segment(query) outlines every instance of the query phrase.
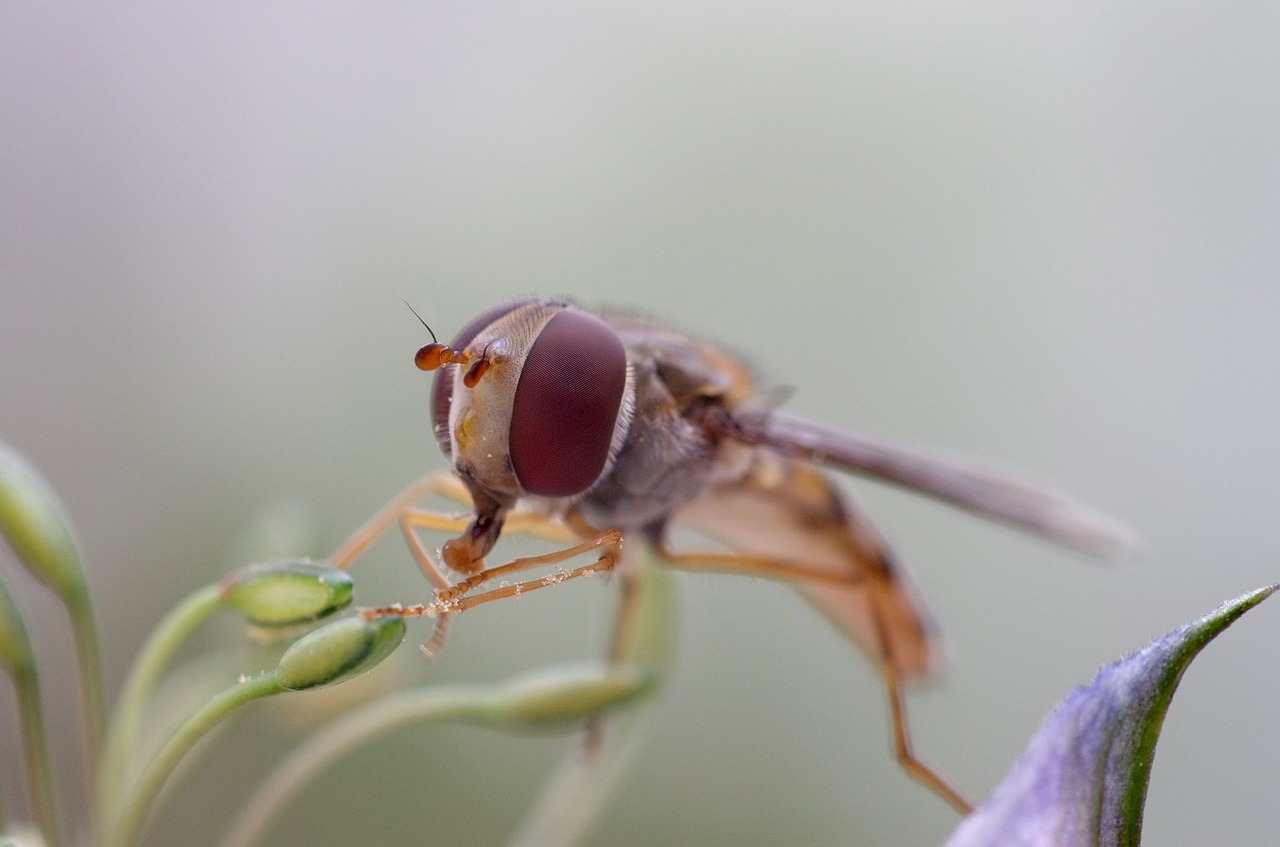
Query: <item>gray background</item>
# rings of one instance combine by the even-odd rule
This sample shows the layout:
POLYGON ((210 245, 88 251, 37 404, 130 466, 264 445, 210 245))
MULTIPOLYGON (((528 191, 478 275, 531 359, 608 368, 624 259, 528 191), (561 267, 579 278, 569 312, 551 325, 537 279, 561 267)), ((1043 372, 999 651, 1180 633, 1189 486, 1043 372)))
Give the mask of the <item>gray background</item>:
MULTIPOLYGON (((1105 567, 899 493, 851 482, 911 563, 949 638, 950 672, 912 699, 918 747, 974 798, 987 793, 1054 701, 1105 663, 1238 594, 1280 578, 1277 358, 1280 113, 1275 4, 981 3, 361 4, 2 4, 0 17, 0 435, 38 463, 72 509, 87 553, 114 685, 147 629, 184 593, 242 561, 241 536, 265 507, 308 519, 320 554, 420 471, 442 466, 426 422, 427 379, 409 361, 425 334, 400 301, 404 296, 445 336, 498 299, 533 292, 642 308, 742 351, 773 381, 796 387, 790 408, 824 421, 985 457, 1053 482, 1133 523, 1148 543, 1143 563, 1105 567)), ((636 760, 591 844, 939 844, 956 819, 891 764, 876 674, 786 589, 745 578, 684 578, 679 661, 636 760)), ((401 734, 350 759, 289 812, 272 843, 501 844, 566 741, 499 737, 468 729, 401 734)), ((1187 676, 1160 742, 1146 819, 1150 844, 1268 843, 1274 839, 1278 608, 1262 606, 1212 647, 1187 676)), ((403 651, 410 678, 490 680, 553 660, 597 655, 608 627, 610 593, 598 580, 488 608, 458 622, 445 657, 432 667, 403 651)), ((174 796, 149 843, 202 844, 287 740, 280 710, 262 708, 229 732, 174 796)), ((401 546, 387 542, 356 573, 365 602, 418 599, 425 588, 401 546)), ((49 666, 50 699, 65 700, 66 645, 56 608, 21 580, 49 666)), ((0 696, 0 763, 8 789, 16 750, 9 695, 0 696)), ((70 762, 75 739, 59 706, 57 749, 70 762)), ((230 627, 208 643, 235 643, 230 627)))

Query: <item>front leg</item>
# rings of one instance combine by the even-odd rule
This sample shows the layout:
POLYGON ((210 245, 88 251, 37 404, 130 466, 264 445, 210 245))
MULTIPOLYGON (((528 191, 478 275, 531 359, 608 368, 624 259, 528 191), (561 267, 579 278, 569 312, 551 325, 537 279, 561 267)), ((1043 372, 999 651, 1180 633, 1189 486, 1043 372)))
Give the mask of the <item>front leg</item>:
MULTIPOLYGON (((395 614, 407 617, 431 617, 436 619, 432 634, 422 651, 430 658, 434 658, 443 647, 451 615, 491 601, 520 596, 526 592, 559 584, 578 577, 611 571, 621 556, 622 533, 610 529, 580 544, 538 556, 517 558, 503 565, 482 570, 452 585, 436 583, 435 600, 428 604, 400 605, 362 610, 366 618, 383 614, 395 614), (470 594, 475 588, 497 577, 563 561, 594 550, 600 551, 595 562, 570 570, 561 569, 542 577, 507 585, 478 594, 470 594)), ((563 525, 546 516, 527 513, 519 516, 522 530, 538 535, 551 534, 542 524, 551 524, 563 530, 563 525)), ((440 580, 444 579, 415 535, 407 530, 415 551, 440 580)))
POLYGON ((364 614, 371 617, 380 614, 399 614, 406 617, 439 616, 463 611, 496 600, 519 596, 529 591, 560 584, 571 579, 611 571, 621 556, 622 533, 617 530, 608 530, 593 538, 573 546, 542 555, 517 558, 503 565, 483 570, 454 584, 436 589, 434 603, 396 606, 364 610, 364 614), (469 593, 484 583, 503 575, 515 573, 544 565, 555 564, 594 550, 601 550, 595 562, 569 570, 562 569, 542 577, 506 585, 475 595, 469 593))
MULTIPOLYGON (((345 540, 329 558, 329 564, 336 569, 346 569, 357 559, 391 526, 413 509, 414 504, 431 494, 437 494, 470 506, 470 499, 464 486, 451 474, 443 472, 433 472, 422 476, 384 506, 345 540)), ((455 517, 464 527, 467 521, 455 517)))
MULTIPOLYGON (((473 522, 467 515, 434 512, 415 508, 416 503, 427 496, 437 495, 471 507, 472 500, 464 484, 451 473, 432 472, 418 479, 376 513, 350 536, 329 558, 330 566, 345 570, 394 524, 398 524, 408 548, 419 568, 438 594, 454 588, 417 533, 419 529, 465 534, 473 522)), ((542 513, 519 509, 507 515, 501 530, 506 533, 526 533, 558 543, 568 543, 576 537, 566 526, 542 513)), ((451 544, 456 552, 461 546, 456 538, 445 546, 445 563, 465 572, 484 573, 483 559, 473 559, 466 555, 449 557, 451 544)), ((424 650, 433 657, 443 646, 448 631, 448 613, 438 613, 433 633, 424 650)))
MULTIPOLYGON (((330 567, 347 570, 392 524, 400 523, 412 552, 422 546, 420 541, 408 537, 413 527, 459 533, 469 525, 469 517, 427 511, 414 508, 417 502, 431 495, 438 495, 467 507, 473 506, 465 486, 452 473, 437 471, 422 476, 384 506, 345 540, 329 558, 330 567)), ((519 508, 507 515, 503 532, 528 534, 557 543, 567 543, 576 537, 567 528, 542 514, 519 508)), ((429 580, 435 566, 425 567, 415 554, 420 567, 429 580)))

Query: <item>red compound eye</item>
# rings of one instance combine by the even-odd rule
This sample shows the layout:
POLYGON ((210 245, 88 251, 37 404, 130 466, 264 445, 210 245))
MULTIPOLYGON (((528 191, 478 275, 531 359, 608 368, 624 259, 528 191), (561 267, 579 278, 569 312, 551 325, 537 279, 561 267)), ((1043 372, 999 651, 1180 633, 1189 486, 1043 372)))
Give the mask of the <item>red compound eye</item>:
POLYGON ((617 332, 600 319, 570 306, 550 320, 536 338, 523 365, 515 393, 509 439, 511 461, 520 485, 531 494, 553 497, 569 496, 584 492, 604 470, 626 382, 626 356, 617 332))
MULTIPOLYGON (((454 366, 445 366, 435 372, 430 406, 436 440, 445 456, 452 456, 452 441, 449 425, 449 415, 452 398, 454 366)), ((467 324, 458 334, 449 346, 455 350, 462 350, 483 330, 510 312, 534 301, 531 297, 494 306, 487 310, 467 324)))

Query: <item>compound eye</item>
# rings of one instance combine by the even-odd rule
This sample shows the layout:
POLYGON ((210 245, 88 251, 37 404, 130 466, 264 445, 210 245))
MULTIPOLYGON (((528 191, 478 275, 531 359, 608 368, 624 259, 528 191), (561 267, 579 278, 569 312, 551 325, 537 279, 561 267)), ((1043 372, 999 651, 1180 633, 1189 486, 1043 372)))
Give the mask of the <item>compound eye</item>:
POLYGON ((531 494, 552 497, 571 496, 585 491, 600 475, 607 462, 626 382, 626 360, 624 348, 616 332, 599 317, 568 307, 547 322, 532 345, 522 367, 514 397, 509 442, 512 465, 521 486, 531 494))
MULTIPOLYGON (((445 456, 452 457, 452 440, 449 425, 449 417, 452 398, 455 366, 449 365, 435 371, 430 405, 434 431, 437 442, 445 456)), ((448 346, 456 350, 463 350, 482 331, 513 310, 532 302, 532 297, 493 306, 467 324, 448 346)))

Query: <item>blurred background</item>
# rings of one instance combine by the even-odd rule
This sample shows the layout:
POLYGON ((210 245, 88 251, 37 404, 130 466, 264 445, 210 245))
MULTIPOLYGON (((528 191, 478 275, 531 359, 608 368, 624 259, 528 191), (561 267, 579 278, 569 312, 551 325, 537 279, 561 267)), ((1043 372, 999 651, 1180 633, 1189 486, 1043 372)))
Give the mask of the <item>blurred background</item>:
MULTIPOLYGON (((1266 3, 870 3, 591 3, 8 3, 0 7, 0 435, 43 469, 73 514, 88 561, 113 688, 148 630, 185 593, 243 563, 246 533, 272 513, 281 538, 320 556, 418 473, 443 466, 426 419, 429 381, 410 361, 425 335, 404 297, 446 338, 488 305, 517 294, 569 295, 587 306, 634 306, 744 353, 771 382, 795 387, 788 408, 822 421, 984 458, 1060 487, 1130 523, 1146 540, 1142 562, 1105 566, 901 493, 850 480, 913 569, 948 638, 949 671, 910 699, 918 750, 975 799, 986 796, 1054 702, 1106 663, 1247 590, 1280 580, 1280 340, 1280 79, 1275 60, 1280 8, 1266 3)), ((765 581, 699 575, 682 578, 679 657, 635 759, 590 844, 941 844, 956 816, 893 765, 876 672, 795 595, 765 581)), ((287 812, 271 844, 502 844, 571 738, 512 739, 469 729, 403 732, 348 759, 287 812)), ((1274 838, 1280 609, 1264 604, 1194 663, 1171 710, 1158 751, 1146 819, 1151 844, 1266 843, 1274 838)), ((582 581, 458 619, 442 660, 429 666, 406 648, 401 672, 411 679, 491 681, 548 662, 601 654, 614 598, 604 582, 582 581)), ((189 774, 153 827, 148 844, 205 844, 290 739, 278 710, 253 708, 189 774)), ((62 762, 75 761, 68 643, 59 611, 27 580, 13 578, 37 627, 62 762)), ((363 603, 421 599, 426 587, 400 543, 380 544, 355 573, 363 603)), ((16 779, 11 695, 0 696, 0 780, 16 779)))

